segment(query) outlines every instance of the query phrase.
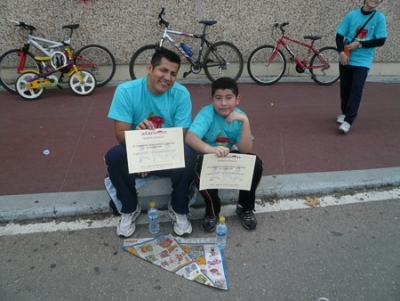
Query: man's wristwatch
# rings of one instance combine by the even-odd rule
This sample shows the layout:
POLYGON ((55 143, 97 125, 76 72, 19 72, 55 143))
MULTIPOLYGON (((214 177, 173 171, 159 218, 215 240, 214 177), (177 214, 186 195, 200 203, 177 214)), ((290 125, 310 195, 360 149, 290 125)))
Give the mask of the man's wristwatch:
POLYGON ((362 48, 362 42, 359 42, 358 48, 362 48))

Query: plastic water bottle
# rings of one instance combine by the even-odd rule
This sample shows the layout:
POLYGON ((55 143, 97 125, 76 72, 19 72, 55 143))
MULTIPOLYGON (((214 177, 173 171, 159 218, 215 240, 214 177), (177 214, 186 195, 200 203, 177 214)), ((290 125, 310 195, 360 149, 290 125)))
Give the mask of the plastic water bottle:
POLYGON ((155 208, 156 204, 153 200, 149 204, 150 207, 148 211, 149 227, 149 232, 152 234, 157 234, 159 231, 160 230, 158 217, 158 211, 156 207, 155 208))
POLYGON ((227 231, 227 226, 225 222, 225 218, 224 216, 220 216, 219 219, 219 221, 216 227, 216 245, 219 249, 223 249, 226 247, 227 231))
POLYGON ((191 49, 186 44, 182 43, 181 43, 180 47, 181 45, 181 47, 189 57, 192 57, 193 55, 193 53, 191 49))

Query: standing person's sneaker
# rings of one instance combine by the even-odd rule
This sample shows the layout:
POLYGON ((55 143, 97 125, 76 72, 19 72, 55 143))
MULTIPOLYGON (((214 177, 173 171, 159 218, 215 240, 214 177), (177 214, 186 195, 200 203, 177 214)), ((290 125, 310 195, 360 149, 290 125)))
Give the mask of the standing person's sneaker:
POLYGON ((252 210, 244 210, 241 208, 237 207, 236 210, 236 212, 239 216, 241 220, 243 226, 247 229, 251 230, 255 229, 257 225, 257 221, 254 214, 252 210))
POLYGON ((121 213, 121 215, 117 228, 117 234, 118 236, 127 237, 131 236, 134 233, 135 229, 135 222, 136 218, 140 215, 141 211, 141 205, 139 201, 135 212, 127 214, 125 213, 121 213))
POLYGON ((214 216, 206 216, 202 219, 201 224, 201 228, 206 232, 212 232, 215 230, 218 219, 218 217, 214 216))
POLYGON ((342 114, 340 115, 338 115, 337 118, 337 123, 339 124, 343 124, 344 122, 344 120, 346 116, 342 114))
POLYGON ((349 123, 345 122, 344 122, 340 125, 339 130, 345 134, 347 134, 350 129, 351 125, 349 123))
POLYGON ((174 222, 174 231, 177 235, 181 236, 190 235, 192 231, 192 227, 190 222, 188 219, 186 214, 179 214, 175 212, 172 208, 172 206, 170 202, 168 205, 168 212, 169 216, 174 222))

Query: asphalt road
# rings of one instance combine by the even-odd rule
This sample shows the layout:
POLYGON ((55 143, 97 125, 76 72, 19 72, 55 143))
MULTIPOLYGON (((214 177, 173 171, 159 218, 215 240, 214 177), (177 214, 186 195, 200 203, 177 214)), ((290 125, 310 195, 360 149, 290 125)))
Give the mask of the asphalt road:
MULTIPOLYGON (((244 229, 236 216, 228 217, 228 245, 225 251, 227 270, 231 287, 230 291, 223 291, 192 282, 161 269, 121 250, 123 240, 115 235, 115 227, 111 227, 67 232, 61 231, 56 232, 0 236, 1 253, 0 272, 0 301, 35 300, 240 300, 275 300, 316 301, 320 298, 325 301, 363 300, 374 301, 400 301, 400 229, 399 225, 400 199, 395 199, 327 207, 322 207, 257 214, 259 224, 256 231, 250 232, 244 229)), ((134 237, 148 237, 147 224, 138 224, 134 237)), ((208 237, 214 234, 204 234, 196 224, 192 237, 208 237)), ((161 232, 171 232, 171 223, 162 223, 161 232)))

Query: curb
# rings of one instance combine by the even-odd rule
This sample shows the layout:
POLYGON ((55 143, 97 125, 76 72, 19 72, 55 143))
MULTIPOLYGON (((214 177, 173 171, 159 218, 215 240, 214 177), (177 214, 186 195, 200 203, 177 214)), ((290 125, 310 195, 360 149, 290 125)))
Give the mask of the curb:
MULTIPOLYGON (((309 195, 326 195, 336 193, 341 193, 351 190, 351 192, 364 189, 371 189, 389 186, 396 187, 400 186, 400 167, 389 168, 333 172, 264 176, 261 180, 256 197, 269 202, 284 198, 292 198, 309 195)), ((103 213, 110 213, 111 211, 108 205, 109 197, 105 190, 93 191, 69 192, 0 196, 0 222, 8 222, 46 218, 73 217, 103 213)), ((167 207, 169 196, 163 190, 161 194, 154 193, 156 189, 148 187, 138 189, 143 211, 147 209, 147 205, 150 199, 155 200, 160 209, 167 207), (146 192, 151 190, 152 196, 146 192)), ((220 195, 223 207, 237 201, 237 190, 221 190, 220 195)), ((193 207, 203 207, 203 202, 198 193, 193 207)))

